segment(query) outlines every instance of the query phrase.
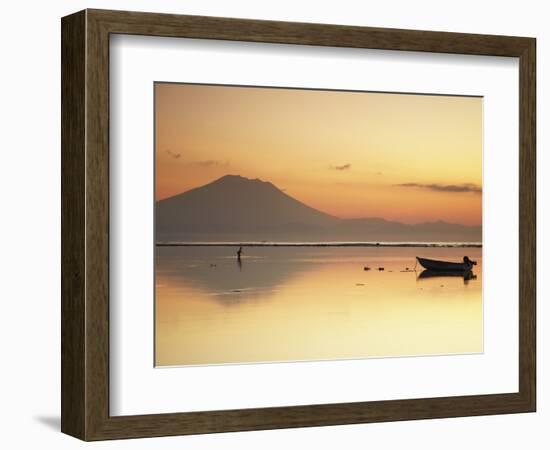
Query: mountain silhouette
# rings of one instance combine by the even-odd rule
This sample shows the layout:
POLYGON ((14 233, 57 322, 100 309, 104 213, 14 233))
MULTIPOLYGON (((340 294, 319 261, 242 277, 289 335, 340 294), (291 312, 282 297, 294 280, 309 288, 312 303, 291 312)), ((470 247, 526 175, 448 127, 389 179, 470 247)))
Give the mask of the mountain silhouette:
POLYGON ((291 197, 269 182, 256 179, 250 179, 235 175, 227 175, 208 184, 156 202, 156 242, 177 241, 199 241, 210 242, 233 241, 284 241, 295 242, 328 241, 402 241, 435 242, 440 241, 481 242, 481 227, 450 224, 443 221, 412 225, 389 221, 379 218, 341 219, 315 209, 291 197))

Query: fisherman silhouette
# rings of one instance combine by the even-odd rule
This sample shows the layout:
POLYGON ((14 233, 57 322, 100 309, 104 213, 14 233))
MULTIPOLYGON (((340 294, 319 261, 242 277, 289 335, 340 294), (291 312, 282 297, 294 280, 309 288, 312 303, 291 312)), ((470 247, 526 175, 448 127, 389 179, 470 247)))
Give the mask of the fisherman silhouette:
POLYGON ((241 261, 242 245, 237 252, 237 260, 240 272, 241 270, 242 272, 242 259, 241 261))

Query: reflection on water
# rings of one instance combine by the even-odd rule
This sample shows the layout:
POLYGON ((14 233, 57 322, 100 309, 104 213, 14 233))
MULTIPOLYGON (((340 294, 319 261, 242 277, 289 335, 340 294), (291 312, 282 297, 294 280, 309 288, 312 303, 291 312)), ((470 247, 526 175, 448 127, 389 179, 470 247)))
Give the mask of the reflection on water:
POLYGON ((156 362, 157 366, 359 358, 369 357, 471 353, 482 351, 482 257, 480 248, 457 248, 245 247, 239 262, 235 247, 156 247, 156 362), (479 262, 471 274, 427 273, 415 264, 415 255, 436 259, 460 261, 465 254, 479 262), (365 271, 364 266, 385 269, 365 271))
POLYGON ((447 277, 461 277, 466 284, 471 280, 477 279, 477 275, 471 270, 463 271, 435 271, 426 269, 421 272, 418 276, 419 279, 433 278, 440 277, 438 278, 447 277))

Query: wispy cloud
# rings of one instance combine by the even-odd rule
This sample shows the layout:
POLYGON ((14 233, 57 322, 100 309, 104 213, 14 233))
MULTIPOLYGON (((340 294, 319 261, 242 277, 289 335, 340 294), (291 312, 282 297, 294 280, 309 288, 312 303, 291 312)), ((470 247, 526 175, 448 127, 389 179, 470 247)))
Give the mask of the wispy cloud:
MULTIPOLYGON (((229 161, 213 160, 197 160, 195 161, 184 162, 185 165, 204 168, 221 167, 225 167, 229 166, 229 161)), ((175 152, 167 148, 166 152, 170 157, 176 160, 180 159, 182 155, 180 152, 175 152)))
POLYGON ((166 150, 167 154, 173 158, 175 159, 179 159, 181 157, 181 153, 177 153, 170 150, 166 150))
POLYGON ((229 162, 225 161, 215 160, 202 160, 198 161, 194 161, 190 163, 190 165, 200 167, 221 167, 228 166, 229 162))
POLYGON ((330 166, 330 169, 339 171, 343 171, 348 170, 351 168, 351 164, 349 163, 345 163, 347 164, 340 165, 330 166))
POLYGON ((456 184, 451 184, 449 185, 433 183, 432 184, 414 183, 405 183, 394 185, 396 186, 410 188, 416 188, 429 190, 441 192, 448 192, 461 193, 466 192, 477 193, 481 193, 482 191, 481 187, 472 183, 456 184))

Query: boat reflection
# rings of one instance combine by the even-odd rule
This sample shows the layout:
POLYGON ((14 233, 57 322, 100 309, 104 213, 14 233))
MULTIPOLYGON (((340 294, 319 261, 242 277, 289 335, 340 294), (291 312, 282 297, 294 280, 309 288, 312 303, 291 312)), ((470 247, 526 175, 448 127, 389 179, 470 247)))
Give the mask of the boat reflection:
POLYGON ((462 277, 465 283, 471 280, 476 280, 477 276, 471 270, 463 271, 437 271, 425 269, 418 275, 417 279, 421 280, 422 279, 436 278, 443 277, 462 277))

